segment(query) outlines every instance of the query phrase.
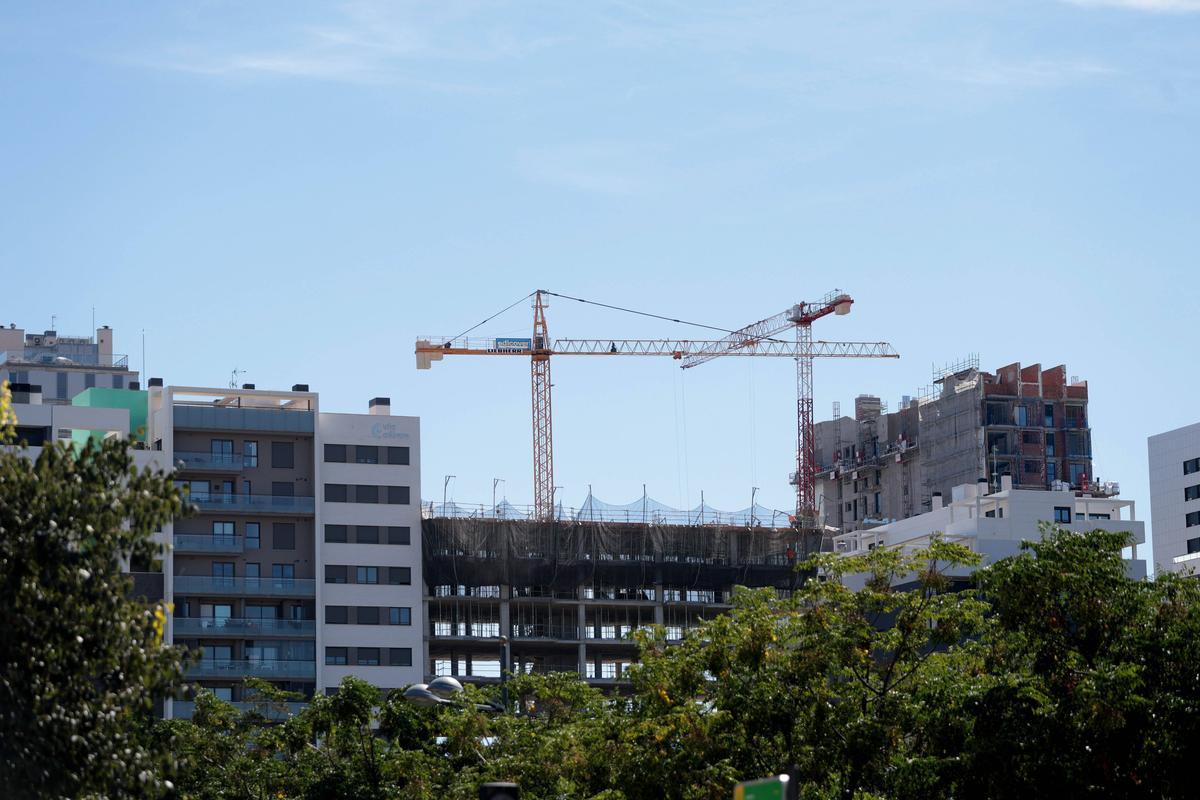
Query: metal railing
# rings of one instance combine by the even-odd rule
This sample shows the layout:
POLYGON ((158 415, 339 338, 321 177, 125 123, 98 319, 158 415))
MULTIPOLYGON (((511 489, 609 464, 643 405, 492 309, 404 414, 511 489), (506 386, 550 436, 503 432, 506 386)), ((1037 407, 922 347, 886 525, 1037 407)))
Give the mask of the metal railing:
MULTIPOLYGON (((705 505, 689 510, 675 509, 648 498, 644 504, 641 500, 625 505, 611 505, 597 500, 586 502, 581 508, 567 507, 560 504, 554 508, 554 519, 558 521, 585 522, 599 521, 665 525, 721 525, 735 527, 783 528, 791 525, 788 512, 767 508, 760 505, 734 512, 724 511, 705 505)), ((516 520, 533 520, 533 507, 502 502, 496 505, 422 501, 421 511, 423 519, 442 518, 516 520)))
POLYGON ((187 670, 187 678, 212 678, 238 680, 245 677, 276 678, 290 677, 299 678, 315 678, 315 661, 256 660, 218 659, 202 659, 187 670))
POLYGON ((280 496, 260 494, 231 494, 209 492, 189 495, 188 500, 202 511, 222 511, 255 513, 312 514, 315 507, 315 498, 311 496, 280 496))
POLYGON ((29 355, 22 350, 17 351, 0 351, 0 363, 36 366, 80 366, 107 367, 123 369, 128 368, 128 356, 124 354, 108 354, 81 352, 41 352, 29 355))
POLYGON ((186 635, 217 636, 227 635, 234 636, 315 636, 315 621, 307 620, 219 617, 175 617, 173 623, 175 636, 186 635))
POLYGON ((174 534, 174 548, 177 553, 244 553, 244 537, 234 535, 179 534, 174 534))
POLYGON ((240 471, 245 465, 245 455, 236 453, 222 453, 175 451, 174 456, 175 460, 182 463, 184 469, 199 470, 240 471))
MULTIPOLYGON (((273 721, 282 721, 297 714, 310 704, 303 702, 271 703, 247 701, 239 701, 233 702, 225 701, 242 713, 255 712, 262 714, 266 719, 273 721)), ((194 716, 195 708, 195 701, 176 700, 173 704, 173 716, 177 719, 190 719, 194 716)))
POLYGON ((315 579, 188 576, 175 576, 173 584, 175 594, 252 595, 254 596, 315 597, 315 579))

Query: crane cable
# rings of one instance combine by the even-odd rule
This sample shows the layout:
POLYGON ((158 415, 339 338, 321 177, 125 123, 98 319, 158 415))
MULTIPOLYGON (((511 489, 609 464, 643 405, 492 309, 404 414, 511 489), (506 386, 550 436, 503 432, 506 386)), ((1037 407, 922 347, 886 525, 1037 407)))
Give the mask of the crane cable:
POLYGON ((533 296, 537 292, 532 292, 485 319, 458 335, 451 338, 457 339, 465 336, 476 329, 511 309, 517 305, 533 296))
POLYGON ((540 290, 543 294, 628 313, 686 325, 704 328, 729 334, 735 334, 737 331, 701 323, 683 320, 609 304, 579 298, 545 290, 540 290))

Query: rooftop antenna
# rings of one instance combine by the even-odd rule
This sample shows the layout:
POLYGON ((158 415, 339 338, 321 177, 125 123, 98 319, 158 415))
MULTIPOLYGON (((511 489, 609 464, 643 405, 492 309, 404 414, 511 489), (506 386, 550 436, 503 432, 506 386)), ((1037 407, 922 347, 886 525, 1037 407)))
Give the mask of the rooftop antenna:
POLYGON ((51 317, 52 321, 51 326, 51 330, 56 330, 56 321, 57 315, 52 315, 51 317))
POLYGON ((93 344, 96 342, 95 333, 96 328, 95 323, 95 305, 93 304, 91 308, 92 315, 91 318, 92 322, 91 327, 93 344))
POLYGON ((141 332, 142 354, 141 375, 142 381, 146 380, 147 373, 146 362, 146 340, 145 329, 143 328, 141 332))
POLYGON ((232 371, 229 384, 229 388, 233 389, 237 389, 238 380, 240 375, 244 375, 246 372, 235 367, 232 371))

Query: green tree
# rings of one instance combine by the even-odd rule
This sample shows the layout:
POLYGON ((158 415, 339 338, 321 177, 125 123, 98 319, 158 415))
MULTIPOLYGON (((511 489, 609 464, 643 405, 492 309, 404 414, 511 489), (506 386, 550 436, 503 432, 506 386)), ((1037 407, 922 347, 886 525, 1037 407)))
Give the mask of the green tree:
MULTIPOLYGON (((114 440, 76 450, 61 444, 47 445, 34 460, 22 446, 12 445, 12 419, 7 418, 0 456, 0 781, 8 797, 157 796, 167 788, 170 750, 150 737, 148 721, 155 701, 171 695, 182 683, 183 655, 161 643, 168 609, 132 597, 132 581, 122 573, 122 564, 150 561, 161 556, 151 534, 184 510, 169 477, 134 468, 127 441, 114 440)), ((10 397, 5 384, 2 416, 8 417, 10 397)))
POLYGON ((999 562, 980 575, 997 624, 988 642, 988 670, 995 678, 993 685, 968 704, 975 730, 964 755, 964 796, 993 798, 1084 797, 1182 797, 1194 793, 1194 767, 1200 745, 1200 585, 1194 577, 1165 575, 1148 582, 1127 579, 1120 551, 1130 543, 1128 535, 1100 530, 1080 534, 1045 524, 1039 541, 1026 542, 1022 555, 999 562))

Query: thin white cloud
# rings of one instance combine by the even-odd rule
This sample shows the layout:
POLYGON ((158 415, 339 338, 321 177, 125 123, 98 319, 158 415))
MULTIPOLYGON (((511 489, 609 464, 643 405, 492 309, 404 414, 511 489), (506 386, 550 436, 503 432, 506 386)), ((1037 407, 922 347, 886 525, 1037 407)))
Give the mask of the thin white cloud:
POLYGON ((1091 7, 1105 7, 1125 9, 1144 12, 1163 13, 1191 13, 1200 12, 1200 0, 1064 0, 1073 5, 1091 7))

